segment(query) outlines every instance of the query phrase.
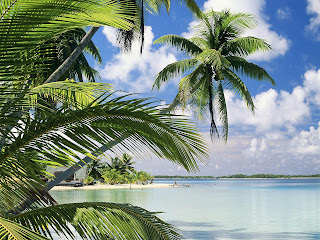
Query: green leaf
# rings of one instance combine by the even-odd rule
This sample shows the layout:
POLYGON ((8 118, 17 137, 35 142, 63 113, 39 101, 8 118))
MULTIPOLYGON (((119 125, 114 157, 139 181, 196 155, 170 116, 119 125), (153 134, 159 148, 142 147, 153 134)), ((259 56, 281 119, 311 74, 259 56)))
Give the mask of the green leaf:
POLYGON ((73 227, 80 236, 85 239, 104 239, 108 238, 117 239, 151 239, 155 240, 176 239, 182 239, 173 226, 162 221, 154 212, 150 212, 142 208, 127 204, 105 203, 75 203, 58 205, 25 212, 13 218, 13 220, 29 228, 46 236, 50 236, 49 227, 51 227, 56 233, 69 239, 75 239, 73 227))
POLYGON ((184 38, 177 35, 165 35, 154 41, 154 44, 168 44, 172 46, 174 46, 179 50, 191 55, 197 54, 203 51, 199 48, 196 44, 189 40, 184 38))
POLYGON ((7 219, 0 217, 0 235, 1 239, 16 240, 49 240, 49 238, 43 236, 38 233, 34 232, 27 228, 7 219))

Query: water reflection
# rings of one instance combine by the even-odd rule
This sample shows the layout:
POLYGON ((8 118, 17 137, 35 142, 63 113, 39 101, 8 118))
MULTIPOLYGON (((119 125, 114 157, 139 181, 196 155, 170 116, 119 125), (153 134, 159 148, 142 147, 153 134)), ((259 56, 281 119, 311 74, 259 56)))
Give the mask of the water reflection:
POLYGON ((105 202, 126 203, 130 203, 134 205, 141 206, 145 206, 149 202, 150 194, 148 191, 140 189, 119 189, 105 190, 107 189, 101 190, 87 190, 75 189, 77 190, 72 190, 50 191, 51 195, 55 198, 58 203, 62 204, 66 203, 85 202, 105 202))

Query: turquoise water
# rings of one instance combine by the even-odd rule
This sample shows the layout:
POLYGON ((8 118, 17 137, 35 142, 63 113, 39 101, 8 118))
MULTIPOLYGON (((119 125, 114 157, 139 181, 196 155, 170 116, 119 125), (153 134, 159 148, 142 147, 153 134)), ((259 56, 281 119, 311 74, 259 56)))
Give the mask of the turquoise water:
MULTIPOLYGON (((51 192, 59 203, 90 201, 100 201, 124 203, 130 203, 147 209, 151 211, 163 211, 160 217, 166 221, 171 223, 180 229, 183 236, 187 239, 212 239, 216 240, 247 239, 320 239, 320 179, 264 179, 250 180, 177 180, 178 184, 191 184, 192 187, 179 188, 111 190, 68 190, 51 192)), ((174 180, 159 180, 156 182, 174 183, 174 180)))

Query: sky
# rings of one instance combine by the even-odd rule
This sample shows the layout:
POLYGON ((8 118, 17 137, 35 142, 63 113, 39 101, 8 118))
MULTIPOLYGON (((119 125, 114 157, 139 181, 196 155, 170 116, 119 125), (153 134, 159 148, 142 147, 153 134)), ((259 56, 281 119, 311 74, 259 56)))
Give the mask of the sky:
MULTIPOLYGON (((217 176, 241 173, 246 174, 266 173, 277 174, 313 174, 320 173, 320 66, 319 58, 320 52, 320 0, 302 0, 296 1, 280 0, 276 1, 256 0, 211 0, 205 1, 195 0, 203 11, 211 10, 220 11, 227 8, 232 12, 242 12, 254 14, 259 24, 256 28, 243 34, 258 37, 266 40, 272 47, 272 51, 259 53, 249 56, 247 60, 257 64, 267 70, 276 82, 275 86, 267 82, 259 82, 252 79, 243 78, 253 98, 256 107, 254 115, 249 111, 244 102, 231 92, 225 91, 227 103, 229 123, 229 135, 227 143, 221 140, 211 141, 209 130, 209 122, 198 122, 197 124, 208 145, 210 159, 204 164, 199 164, 200 172, 188 173, 182 168, 167 161, 153 157, 144 160, 135 159, 137 169, 146 171, 156 175, 206 175, 217 176)), ((116 31, 109 27, 104 27, 94 36, 93 40, 100 50, 103 60, 103 65, 95 65, 101 76, 101 81, 113 83, 115 89, 150 97, 154 97, 168 104, 172 101, 177 92, 177 84, 181 78, 174 79, 158 91, 151 90, 156 74, 169 64, 187 57, 175 49, 164 45, 153 45, 156 39, 166 34, 174 34, 186 37, 192 36, 192 28, 196 22, 189 10, 183 5, 173 2, 169 15, 164 11, 155 16, 149 14, 146 19, 144 53, 139 53, 140 46, 138 42, 134 43, 132 53, 121 53, 115 42, 116 31)), ((190 110, 187 114, 192 116, 190 110)))

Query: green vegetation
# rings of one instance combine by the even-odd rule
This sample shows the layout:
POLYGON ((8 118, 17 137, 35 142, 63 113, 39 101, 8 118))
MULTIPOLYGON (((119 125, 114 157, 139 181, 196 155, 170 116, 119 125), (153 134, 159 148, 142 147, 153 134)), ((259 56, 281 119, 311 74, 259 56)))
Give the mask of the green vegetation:
MULTIPOLYGON (((197 160, 207 156, 205 144, 193 125, 185 119, 171 114, 162 113, 146 99, 134 99, 127 97, 113 97, 109 84, 81 82, 80 74, 86 75, 85 62, 81 58, 82 50, 90 50, 90 36, 87 42, 82 41, 94 31, 89 31, 81 41, 67 37, 71 31, 89 26, 96 28, 103 24, 127 31, 131 31, 137 26, 141 26, 141 9, 132 1, 121 0, 116 2, 104 0, 95 1, 71 0, 35 0, 31 1, 15 0, 1 1, 0 10, 0 170, 0 224, 1 238, 23 240, 52 238, 50 230, 68 239, 76 239, 73 227, 77 235, 85 239, 181 239, 174 227, 158 218, 155 213, 131 205, 108 203, 77 203, 58 205, 47 191, 45 183, 41 181, 40 176, 51 177, 42 166, 74 166, 76 161, 82 162, 83 154, 92 160, 102 153, 95 142, 112 147, 112 152, 132 151, 141 156, 147 153, 153 153, 159 157, 166 158, 190 171, 198 170, 197 160), (59 53, 65 50, 73 52, 64 56, 60 62, 55 62, 59 53), (76 45, 57 48, 57 40, 63 44, 70 41, 76 45), (78 82, 71 80, 56 82, 67 76, 77 76, 78 82), (74 62, 78 59, 82 61, 80 67, 74 62), (138 143, 139 148, 133 147, 132 142, 138 143)), ((149 1, 148 9, 155 12, 164 5, 169 9, 168 1, 149 1)), ((187 1, 190 6, 195 6, 193 1, 187 1)), ((89 175, 88 182, 93 179, 89 175)))
POLYGON ((255 27, 257 23, 252 15, 243 13, 232 14, 228 11, 218 12, 211 11, 202 14, 198 24, 194 27, 195 33, 193 37, 189 39, 176 35, 166 35, 158 39, 153 43, 163 44, 167 44, 175 47, 190 57, 189 59, 183 60, 168 65, 158 74, 153 86, 158 89, 170 79, 173 79, 185 73, 189 74, 180 80, 179 87, 179 91, 174 101, 170 107, 173 108, 179 105, 183 108, 188 104, 194 109, 199 119, 206 119, 207 113, 210 112, 211 127, 210 132, 212 136, 219 135, 216 123, 215 116, 219 116, 219 120, 222 125, 222 131, 223 139, 227 140, 228 132, 228 122, 226 102, 224 94, 224 90, 228 89, 233 92, 245 101, 249 109, 254 112, 254 104, 250 94, 245 84, 237 74, 261 81, 267 81, 274 84, 274 80, 269 75, 263 68, 247 61, 245 57, 258 51, 266 51, 271 49, 270 45, 264 40, 254 37, 241 37, 242 33, 247 29, 251 29, 255 27))
POLYGON ((121 158, 117 157, 112 157, 110 163, 106 162, 101 162, 101 159, 98 159, 92 162, 88 165, 88 178, 95 180, 99 180, 103 179, 104 183, 111 184, 111 185, 118 184, 127 184, 127 183, 131 184, 135 183, 142 184, 147 184, 153 177, 146 172, 142 171, 136 171, 133 165, 134 163, 131 156, 125 153, 124 153, 121 158))
POLYGON ((103 178, 105 183, 113 185, 116 184, 135 184, 133 183, 141 184, 145 185, 146 184, 154 178, 151 175, 146 172, 142 171, 135 172, 128 174, 123 174, 119 171, 115 169, 105 169, 107 170, 103 173, 102 178, 103 178))

